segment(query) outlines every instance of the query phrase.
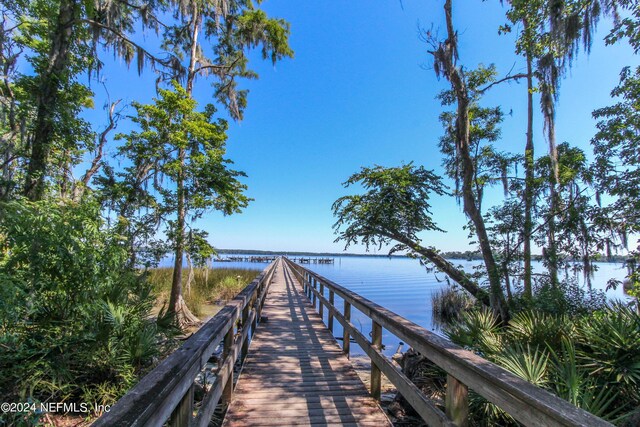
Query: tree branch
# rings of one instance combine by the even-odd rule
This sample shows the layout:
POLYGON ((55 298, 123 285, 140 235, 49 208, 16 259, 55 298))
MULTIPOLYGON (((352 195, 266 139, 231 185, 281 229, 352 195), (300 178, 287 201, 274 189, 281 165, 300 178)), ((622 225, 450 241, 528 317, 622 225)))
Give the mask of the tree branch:
POLYGON ((390 232, 386 232, 382 230, 375 230, 376 233, 396 241, 405 246, 414 252, 426 258, 431 262, 442 272, 459 284, 479 301, 488 307, 491 306, 489 296, 486 291, 479 286, 478 283, 471 279, 467 273, 457 268, 451 263, 438 254, 435 250, 424 247, 417 243, 412 241, 398 233, 390 232))
POLYGON ((73 199, 77 201, 81 198, 91 179, 100 169, 101 165, 101 160, 103 156, 103 151, 107 141, 107 135, 116 127, 118 118, 115 114, 115 108, 122 100, 117 100, 111 104, 108 115, 109 119, 109 124, 100 134, 98 138, 98 144, 95 157, 93 159, 90 166, 85 173, 80 181, 81 185, 77 183, 74 184, 72 195, 73 199))
POLYGON ((493 82, 489 84, 483 88, 476 91, 478 94, 482 94, 492 87, 506 81, 515 80, 523 78, 526 78, 528 75, 525 73, 520 73, 518 74, 512 75, 508 75, 501 79, 493 82))
POLYGON ((153 63, 159 63, 165 67, 173 69, 177 69, 176 66, 177 62, 165 59, 162 59, 154 55, 149 52, 143 47, 112 27, 103 24, 91 19, 81 19, 80 21, 103 29, 108 31, 115 35, 119 38, 124 42, 128 43, 133 46, 153 63))

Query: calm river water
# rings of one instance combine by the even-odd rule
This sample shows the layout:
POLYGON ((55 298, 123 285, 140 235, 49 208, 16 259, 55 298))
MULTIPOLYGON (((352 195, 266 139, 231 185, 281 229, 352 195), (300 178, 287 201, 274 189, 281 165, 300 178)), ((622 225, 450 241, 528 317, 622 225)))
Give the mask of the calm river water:
MULTIPOLYGON (((350 256, 348 257, 337 257, 334 264, 305 264, 305 267, 432 331, 439 333, 437 326, 432 323, 431 297, 433 293, 447 286, 443 273, 428 272, 417 260, 404 257, 391 257, 350 256)), ((606 289, 607 279, 614 278, 621 280, 626 276, 626 268, 620 263, 598 263, 598 268, 592 281, 593 289, 606 289)), ((368 336, 371 329, 370 320, 357 310, 352 311, 352 323, 368 336)), ((267 264, 244 262, 213 263, 213 268, 244 268, 263 269, 267 264)), ((398 344, 398 339, 386 332, 383 337, 386 355, 393 354, 398 344)), ((462 265, 468 272, 481 261, 451 260, 456 265, 462 265)), ((607 296, 612 299, 626 299, 620 286, 617 290, 607 291, 607 296)), ((342 333, 336 321, 335 336, 340 337, 342 333)), ((342 302, 336 297, 336 307, 342 307, 342 302)), ((357 346, 352 346, 354 353, 362 352, 357 346)), ((537 268, 542 268, 538 262, 537 268)), ((583 280, 581 274, 578 279, 583 280)))

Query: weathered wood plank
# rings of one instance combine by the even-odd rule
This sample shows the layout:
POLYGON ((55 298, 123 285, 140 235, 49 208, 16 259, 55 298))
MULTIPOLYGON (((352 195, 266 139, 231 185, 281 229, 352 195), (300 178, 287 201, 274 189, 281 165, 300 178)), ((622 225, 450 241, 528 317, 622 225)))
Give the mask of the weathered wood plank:
POLYGON ((292 396, 275 401, 269 398, 257 399, 238 399, 233 403, 238 407, 247 410, 249 404, 254 405, 263 404, 271 409, 269 410, 277 411, 290 408, 298 410, 305 409, 312 409, 323 408, 327 409, 336 408, 351 408, 354 410, 361 408, 379 408, 378 404, 374 400, 367 396, 348 396, 337 398, 333 396, 322 396, 311 401, 299 396, 292 396))
POLYGON ((326 415, 322 414, 313 416, 308 416, 290 413, 282 413, 278 418, 257 417, 250 413, 245 417, 238 417, 230 418, 226 425, 240 425, 245 426, 250 425, 252 426, 257 424, 269 426, 276 426, 280 427, 285 426, 322 424, 341 425, 345 423, 354 423, 359 426, 362 422, 372 422, 370 423, 380 422, 379 414, 375 413, 368 414, 356 413, 352 413, 333 415, 326 415))
POLYGON ((458 427, 466 427, 468 424, 469 404, 468 395, 468 387, 451 375, 447 375, 446 407, 446 414, 458 427))

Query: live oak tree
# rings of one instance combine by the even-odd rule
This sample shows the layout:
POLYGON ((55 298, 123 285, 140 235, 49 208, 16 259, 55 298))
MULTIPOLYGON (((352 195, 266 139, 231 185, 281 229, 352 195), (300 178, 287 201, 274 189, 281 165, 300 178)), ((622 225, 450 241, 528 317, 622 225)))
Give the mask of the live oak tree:
MULTIPOLYGON (((134 104, 137 114, 133 119, 140 129, 120 137, 126 141, 121 149, 137 164, 148 172, 146 184, 152 187, 155 203, 153 208, 167 224, 166 235, 176 260, 176 265, 182 265, 186 248, 194 248, 199 252, 205 251, 211 254, 212 248, 206 241, 206 233, 191 228, 191 224, 209 210, 217 210, 227 215, 240 212, 250 201, 243 193, 247 187, 237 179, 245 174, 229 168, 231 161, 224 159, 227 123, 222 119, 214 120, 215 109, 209 104, 203 112, 196 111, 197 104, 178 83, 173 83, 173 90, 160 90, 158 98, 150 105, 134 104)), ((167 315, 174 317, 181 326, 197 322, 185 304, 182 294, 181 268, 175 268, 167 315)))
POLYGON ((344 240, 347 245, 363 243, 367 248, 392 244, 391 253, 405 251, 425 262, 430 262, 469 292, 485 305, 490 306, 489 294, 467 274, 442 257, 435 248, 422 246, 418 233, 425 231, 442 231, 432 219, 430 200, 432 194, 441 195, 446 194, 446 189, 439 176, 421 166, 417 167, 410 164, 398 167, 386 168, 379 166, 371 168, 363 167, 360 172, 354 174, 344 183, 345 187, 358 184, 365 190, 364 194, 345 196, 336 200, 332 208, 337 220, 333 227, 339 236, 336 241, 344 240))

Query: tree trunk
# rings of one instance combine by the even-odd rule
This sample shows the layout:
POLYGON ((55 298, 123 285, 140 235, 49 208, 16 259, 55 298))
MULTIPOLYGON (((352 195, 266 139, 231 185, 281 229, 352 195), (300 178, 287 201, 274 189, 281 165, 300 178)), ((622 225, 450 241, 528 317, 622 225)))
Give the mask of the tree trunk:
POLYGON ((198 323, 199 321, 191 312, 188 308, 183 298, 182 285, 182 276, 185 240, 185 223, 186 215, 185 200, 184 177, 185 158, 186 152, 184 148, 180 148, 178 156, 180 163, 180 169, 177 180, 177 209, 175 253, 175 260, 173 273, 171 293, 167 315, 175 317, 176 322, 180 327, 184 327, 198 323))
POLYGON ((69 59, 69 52, 73 37, 74 29, 73 25, 78 4, 71 0, 61 0, 56 26, 51 38, 51 46, 48 59, 48 66, 41 75, 39 91, 36 101, 36 116, 28 168, 26 172, 24 194, 31 200, 40 200, 44 197, 45 181, 54 132, 55 110, 58 106, 59 100, 59 93, 67 72, 69 59))
POLYGON ((491 303, 490 298, 486 291, 482 288, 463 271, 459 269, 442 257, 434 250, 422 246, 405 238, 398 234, 392 234, 379 232, 379 234, 384 235, 405 245, 415 252, 425 257, 437 267, 441 271, 461 286, 479 301, 487 307, 491 307, 491 303))
POLYGON ((199 29, 201 22, 201 16, 198 11, 197 7, 197 3, 194 2, 193 18, 192 22, 191 33, 190 60, 188 69, 186 85, 186 92, 191 97, 193 90, 193 86, 195 78, 195 71, 198 60, 197 55, 199 29))
POLYGON ((506 293, 507 293, 507 300, 510 304, 512 302, 513 298, 511 286, 511 278, 510 278, 508 262, 506 260, 502 265, 502 273, 504 277, 506 293))
POLYGON ((556 212, 558 209, 558 201, 557 187, 559 183, 558 155, 555 131, 555 122, 554 99, 548 84, 543 84, 543 111, 547 132, 547 136, 549 144, 549 154, 551 171, 549 177, 549 191, 550 189, 548 220, 547 245, 544 252, 545 259, 547 262, 551 285, 555 287, 558 283, 558 263, 556 237, 556 212))
MULTIPOLYGON (((524 294, 525 298, 532 298, 532 274, 531 251, 531 243, 533 227, 532 213, 533 209, 534 164, 533 125, 533 78, 532 59, 531 55, 528 51, 526 55, 527 67, 527 129, 525 151, 525 187, 524 191, 525 213, 523 235, 523 241, 524 275, 523 279, 524 285, 524 294)), ((524 19, 524 31, 528 32, 528 22, 524 19)))
POLYGON ((114 114, 116 106, 122 101, 118 100, 110 104, 108 115, 109 125, 102 131, 98 137, 98 144, 96 149, 96 153, 89 167, 85 172, 80 182, 74 182, 72 193, 72 199, 77 202, 80 201, 89 185, 90 181, 96 173, 98 173, 102 166, 102 160, 104 148, 107 142, 107 137, 110 132, 115 129, 117 121, 114 114))
POLYGON ((487 272, 490 285, 490 300, 491 306, 495 313, 499 315, 505 323, 508 319, 508 311, 502 289, 499 270, 495 261, 483 218, 478 208, 473 192, 475 166, 469 151, 469 103, 468 90, 461 70, 455 64, 455 57, 457 53, 457 34, 453 29, 451 0, 446 0, 444 8, 446 18, 448 39, 442 48, 443 52, 440 58, 445 73, 455 93, 457 102, 456 133, 457 150, 461 160, 463 181, 463 207, 464 211, 474 226, 487 272))
MULTIPOLYGON (((180 170, 177 181, 177 212, 175 261, 173 275, 171 295, 168 314, 175 314, 178 324, 182 327, 200 322, 191 312, 188 308, 183 298, 182 285, 182 276, 184 252, 185 226, 186 210, 185 203, 184 174, 186 150, 180 147, 179 152, 180 170)), ((193 17, 191 31, 190 59, 187 76, 186 87, 186 91, 189 97, 191 97, 195 78, 195 69, 197 62, 197 42, 201 17, 197 9, 197 3, 193 2, 193 17)))

